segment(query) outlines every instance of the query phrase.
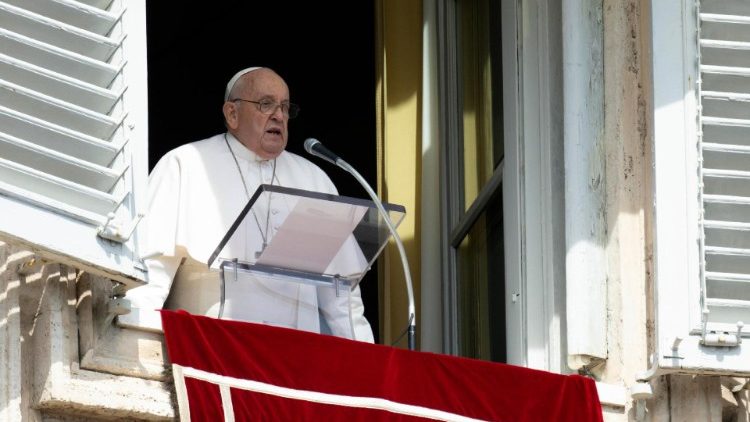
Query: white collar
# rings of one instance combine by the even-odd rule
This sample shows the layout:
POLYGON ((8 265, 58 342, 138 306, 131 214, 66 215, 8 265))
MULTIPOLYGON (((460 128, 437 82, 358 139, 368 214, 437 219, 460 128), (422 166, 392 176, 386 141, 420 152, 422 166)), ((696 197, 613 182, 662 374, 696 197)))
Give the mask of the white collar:
POLYGON ((262 158, 243 144, 234 136, 230 132, 226 132, 226 136, 233 152, 238 159, 242 159, 247 161, 256 162, 271 161, 262 158))

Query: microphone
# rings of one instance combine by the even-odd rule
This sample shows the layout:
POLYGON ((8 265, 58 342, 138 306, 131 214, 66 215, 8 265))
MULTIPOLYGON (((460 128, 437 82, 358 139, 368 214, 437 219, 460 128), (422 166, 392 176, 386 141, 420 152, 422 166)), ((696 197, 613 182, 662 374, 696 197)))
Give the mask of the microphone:
POLYGON ((338 156, 327 148, 318 140, 314 138, 307 138, 304 143, 304 149, 310 154, 318 157, 330 162, 335 165, 340 166, 339 161, 342 161, 338 156))
POLYGON ((369 195, 376 207, 394 239, 400 255, 405 278, 408 300, 408 321, 407 334, 409 350, 415 350, 416 346, 416 312, 412 282, 407 256, 401 239, 397 232, 393 223, 379 198, 372 188, 356 169, 324 146, 321 142, 314 138, 307 138, 304 143, 305 150, 309 153, 330 162, 348 172, 356 179, 369 195))

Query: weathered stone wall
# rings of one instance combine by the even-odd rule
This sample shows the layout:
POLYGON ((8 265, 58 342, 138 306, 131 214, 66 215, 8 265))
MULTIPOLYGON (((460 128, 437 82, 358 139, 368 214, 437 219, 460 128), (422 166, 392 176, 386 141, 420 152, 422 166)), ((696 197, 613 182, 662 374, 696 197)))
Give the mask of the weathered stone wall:
MULTIPOLYGON (((623 386, 629 390, 636 382, 636 375, 649 369, 649 357, 654 351, 654 310, 652 259, 653 243, 651 221, 652 199, 652 117, 651 55, 650 44, 650 2, 646 0, 603 0, 605 105, 606 170, 607 187, 606 195, 608 274, 608 357, 605 363, 593 369, 595 377, 608 384, 623 386)), ((664 375, 651 380, 653 396, 645 402, 647 410, 644 421, 695 421, 708 422, 749 421, 747 380, 714 376, 664 375)), ((605 421, 638 421, 636 405, 629 396, 625 407, 604 407, 605 421)))
POLYGON ((64 265, 42 262, 32 252, 0 242, 0 387, 0 420, 9 421, 173 420, 175 414, 167 377, 164 371, 165 354, 161 334, 118 329, 112 323, 112 315, 108 311, 113 284, 107 280, 88 276, 64 265))

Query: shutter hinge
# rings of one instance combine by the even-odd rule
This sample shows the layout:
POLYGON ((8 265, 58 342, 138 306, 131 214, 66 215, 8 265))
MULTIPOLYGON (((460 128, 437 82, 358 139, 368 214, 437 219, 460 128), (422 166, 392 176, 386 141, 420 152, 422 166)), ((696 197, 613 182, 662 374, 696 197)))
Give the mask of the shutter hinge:
POLYGON ((106 222, 97 228, 97 235, 106 239, 121 243, 127 242, 130 238, 143 217, 145 214, 139 213, 136 218, 124 225, 114 222, 115 214, 112 212, 108 213, 106 222))

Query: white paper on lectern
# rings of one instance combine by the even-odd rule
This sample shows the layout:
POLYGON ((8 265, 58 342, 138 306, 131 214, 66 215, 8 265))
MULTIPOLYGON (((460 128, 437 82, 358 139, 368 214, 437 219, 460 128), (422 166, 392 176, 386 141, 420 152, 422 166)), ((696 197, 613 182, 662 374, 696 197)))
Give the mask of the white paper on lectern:
POLYGON ((323 201, 307 198, 300 198, 294 208, 279 229, 274 235, 271 244, 266 248, 258 259, 257 263, 277 267, 307 271, 321 274, 325 271, 344 243, 350 236, 367 211, 367 207, 328 201, 323 201))

